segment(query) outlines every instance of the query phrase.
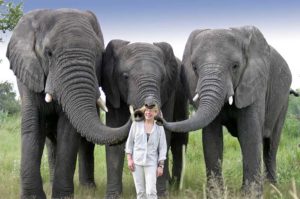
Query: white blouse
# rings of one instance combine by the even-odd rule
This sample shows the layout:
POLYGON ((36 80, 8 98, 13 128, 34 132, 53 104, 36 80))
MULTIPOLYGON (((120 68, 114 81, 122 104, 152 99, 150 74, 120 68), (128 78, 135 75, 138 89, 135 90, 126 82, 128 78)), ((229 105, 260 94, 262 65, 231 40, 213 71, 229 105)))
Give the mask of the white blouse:
POLYGON ((139 121, 132 124, 126 144, 125 151, 127 153, 132 154, 134 163, 141 166, 151 166, 158 165, 158 162, 166 159, 167 147, 165 132, 163 127, 156 124, 153 125, 149 138, 147 142, 147 135, 145 131, 144 125, 144 121, 139 121))

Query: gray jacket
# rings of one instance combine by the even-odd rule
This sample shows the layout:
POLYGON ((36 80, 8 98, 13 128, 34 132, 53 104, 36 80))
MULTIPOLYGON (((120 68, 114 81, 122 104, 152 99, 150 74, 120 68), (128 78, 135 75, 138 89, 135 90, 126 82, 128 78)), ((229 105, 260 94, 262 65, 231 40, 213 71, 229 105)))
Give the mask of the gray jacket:
POLYGON ((156 124, 155 123, 153 127, 147 143, 147 137, 144 126, 144 120, 139 122, 134 122, 131 127, 128 138, 126 143, 125 152, 131 154, 132 154, 134 163, 138 165, 145 166, 149 166, 158 165, 158 162, 166 159, 167 148, 165 132, 163 127, 156 124))

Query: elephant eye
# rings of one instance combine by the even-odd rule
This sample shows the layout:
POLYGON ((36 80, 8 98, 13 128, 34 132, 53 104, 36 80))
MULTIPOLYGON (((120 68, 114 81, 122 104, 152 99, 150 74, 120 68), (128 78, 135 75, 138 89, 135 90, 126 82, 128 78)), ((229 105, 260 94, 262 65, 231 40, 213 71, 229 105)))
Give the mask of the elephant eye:
POLYGON ((195 74, 198 75, 197 70, 197 69, 196 65, 192 63, 192 67, 195 74))
POLYGON ((47 56, 52 57, 53 55, 52 51, 48 48, 46 48, 45 51, 47 56))
POLYGON ((196 68, 195 64, 192 63, 192 67, 195 73, 197 70, 197 66, 196 68))
POLYGON ((235 70, 238 68, 238 64, 235 64, 231 67, 235 70))
POLYGON ((124 72, 123 75, 124 78, 126 79, 130 78, 129 77, 128 73, 124 72))

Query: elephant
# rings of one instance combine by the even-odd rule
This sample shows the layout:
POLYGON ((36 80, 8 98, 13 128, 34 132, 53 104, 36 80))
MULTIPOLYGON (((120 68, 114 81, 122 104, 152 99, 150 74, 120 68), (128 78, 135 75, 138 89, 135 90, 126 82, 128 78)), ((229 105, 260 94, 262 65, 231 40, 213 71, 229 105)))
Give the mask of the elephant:
MULTIPOLYGON (((177 101, 175 98, 182 93, 180 85, 180 80, 179 76, 181 68, 180 61, 176 59, 171 45, 165 42, 153 43, 154 44, 140 42, 132 43, 122 40, 115 39, 109 42, 105 50, 103 61, 102 81, 101 85, 106 96, 108 111, 106 114, 106 125, 113 127, 117 127, 123 125, 129 115, 128 106, 132 106, 136 110, 140 108, 147 102, 157 104, 161 110, 164 118, 174 121, 183 119, 187 116, 187 98, 183 95, 178 97, 177 101), (178 103, 182 103, 178 107, 174 108, 178 103)), ((106 198, 119 198, 122 192, 122 174, 124 162, 125 148, 125 143, 117 145, 106 145, 107 177, 107 185, 106 198)), ((187 144, 188 136, 177 134, 172 135, 166 131, 167 146, 171 148, 174 158, 173 174, 175 179, 180 180, 182 164, 182 146, 187 144)), ((158 195, 162 195, 166 193, 166 186, 169 175, 168 166, 164 166, 164 176, 158 178, 157 187, 158 195)), ((135 114, 136 119, 140 118, 140 114, 137 110, 135 114)))
MULTIPOLYGON (((101 29, 93 12, 70 9, 44 10, 31 11, 22 17, 15 28, 7 48, 7 57, 10 62, 10 67, 16 76, 22 104, 21 139, 21 198, 37 198, 42 199, 47 198, 43 189, 40 170, 41 160, 46 137, 57 142, 55 147, 56 155, 52 192, 52 198, 60 198, 73 197, 74 188, 73 179, 78 148, 81 141, 81 136, 95 144, 114 144, 126 139, 131 123, 130 119, 124 126, 117 128, 111 128, 104 125, 99 121, 97 101, 102 106, 100 101, 99 82, 97 76, 100 77, 104 44, 101 29)), ((94 155, 90 145, 82 147, 82 155, 87 155, 83 159, 89 160, 94 155)), ((90 165, 83 165, 84 168, 90 165)))
POLYGON ((291 83, 291 72, 283 57, 271 46, 267 42, 260 30, 253 26, 246 26, 237 28, 223 29, 212 29, 194 30, 188 38, 183 55, 183 81, 189 100, 196 109, 195 114, 189 119, 173 123, 163 119, 163 124, 166 129, 177 132, 186 132, 204 128, 202 137, 207 179, 209 181, 213 176, 218 178, 222 186, 223 135, 222 126, 226 127, 232 136, 237 137, 241 148, 243 160, 243 184, 242 189, 246 194, 250 185, 254 185, 261 193, 262 188, 261 157, 263 158, 267 180, 276 184, 276 155, 287 110, 289 91, 291 83))

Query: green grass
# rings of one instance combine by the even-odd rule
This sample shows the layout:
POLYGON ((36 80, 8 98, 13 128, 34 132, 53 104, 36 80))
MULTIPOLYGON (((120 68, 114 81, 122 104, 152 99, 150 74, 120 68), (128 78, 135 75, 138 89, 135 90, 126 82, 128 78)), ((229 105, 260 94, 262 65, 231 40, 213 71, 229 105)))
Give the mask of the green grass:
MULTIPOLYGON (((300 193, 300 122, 294 117, 288 116, 285 125, 282 135, 277 157, 277 168, 278 180, 277 191, 268 185, 265 186, 264 193, 264 198, 293 198, 289 192, 293 190, 292 182, 295 178, 295 187, 299 198, 300 193)), ((7 117, 0 122, 0 198, 12 199, 19 198, 20 186, 19 168, 20 162, 20 117, 17 115, 7 117)), ((190 136, 189 144, 187 148, 186 161, 186 167, 183 185, 183 189, 180 192, 170 191, 170 198, 203 198, 206 180, 205 173, 205 168, 202 147, 202 135, 198 132, 192 132, 190 136)), ((240 198, 239 190, 242 182, 242 157, 238 141, 227 133, 224 133, 224 151, 223 172, 227 193, 227 198, 240 198)), ((95 172, 97 187, 95 190, 90 190, 80 187, 78 181, 78 175, 76 170, 74 179, 75 187, 75 198, 82 199, 80 198, 88 199, 101 198, 105 195, 106 183, 106 177, 105 154, 104 146, 97 146, 95 152, 95 172)), ((125 162, 123 177, 124 192, 122 197, 126 198, 135 198, 135 191, 132 178, 125 162)), ((44 185, 44 189, 49 199, 51 194, 51 186, 49 182, 49 174, 46 153, 44 153, 41 169, 44 185)))

